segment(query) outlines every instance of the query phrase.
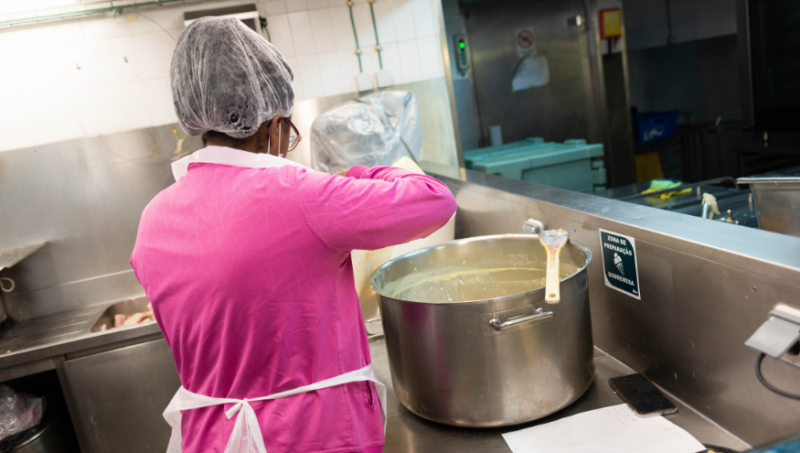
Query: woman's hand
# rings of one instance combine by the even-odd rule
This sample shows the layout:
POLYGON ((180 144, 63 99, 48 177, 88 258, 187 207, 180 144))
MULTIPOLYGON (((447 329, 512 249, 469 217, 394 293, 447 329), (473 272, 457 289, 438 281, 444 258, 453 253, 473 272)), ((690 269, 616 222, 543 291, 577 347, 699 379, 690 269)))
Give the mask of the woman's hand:
POLYGON ((346 177, 348 172, 349 172, 349 168, 348 170, 344 170, 337 173, 337 175, 341 176, 346 177))

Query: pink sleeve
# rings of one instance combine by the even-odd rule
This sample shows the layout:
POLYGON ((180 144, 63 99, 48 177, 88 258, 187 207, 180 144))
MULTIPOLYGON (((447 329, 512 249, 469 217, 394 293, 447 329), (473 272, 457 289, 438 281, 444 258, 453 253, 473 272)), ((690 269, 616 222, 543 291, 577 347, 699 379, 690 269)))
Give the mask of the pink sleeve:
POLYGON ((312 231, 332 250, 346 252, 356 249, 373 250, 392 245, 397 245, 428 236, 443 226, 455 214, 456 202, 447 186, 434 178, 391 167, 379 167, 369 168, 358 166, 350 170, 347 177, 303 170, 297 173, 297 186, 301 207, 312 231))

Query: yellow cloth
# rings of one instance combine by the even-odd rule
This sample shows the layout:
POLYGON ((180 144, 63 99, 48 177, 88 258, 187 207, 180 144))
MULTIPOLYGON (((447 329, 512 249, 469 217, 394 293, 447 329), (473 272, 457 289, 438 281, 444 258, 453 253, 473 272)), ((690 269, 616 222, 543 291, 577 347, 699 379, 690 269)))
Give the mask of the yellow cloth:
MULTIPOLYGON (((642 192, 642 194, 645 194, 674 188, 678 188, 683 185, 681 181, 676 181, 656 179, 651 181, 650 185, 648 189, 642 192)), ((657 196, 662 199, 667 199, 675 195, 679 195, 684 194, 691 193, 691 189, 687 188, 682 190, 671 192, 664 193, 657 196)))

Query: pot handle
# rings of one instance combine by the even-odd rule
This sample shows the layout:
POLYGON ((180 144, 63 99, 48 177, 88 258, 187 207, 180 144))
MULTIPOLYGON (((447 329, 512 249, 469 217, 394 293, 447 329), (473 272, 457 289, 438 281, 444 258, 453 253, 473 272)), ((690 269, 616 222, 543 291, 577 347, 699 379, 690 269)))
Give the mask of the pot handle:
POLYGON ((507 328, 521 324, 538 320, 546 320, 554 317, 554 312, 550 311, 546 312, 540 307, 535 310, 534 314, 511 319, 502 323, 501 324, 497 318, 493 318, 489 321, 489 325, 495 330, 499 332, 507 328))

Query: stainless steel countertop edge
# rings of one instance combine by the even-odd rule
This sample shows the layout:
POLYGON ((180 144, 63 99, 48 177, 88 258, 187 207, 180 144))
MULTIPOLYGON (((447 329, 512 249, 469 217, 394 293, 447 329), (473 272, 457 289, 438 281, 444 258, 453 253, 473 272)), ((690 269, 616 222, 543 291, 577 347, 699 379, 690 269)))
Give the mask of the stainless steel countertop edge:
MULTIPOLYGON (((107 308, 108 304, 96 306, 95 315, 91 317, 91 321, 85 323, 82 333, 60 339, 51 343, 45 343, 35 346, 21 349, 0 355, 0 369, 21 365, 31 362, 107 346, 161 333, 159 326, 154 322, 133 326, 113 329, 102 332, 93 333, 88 330, 107 308)), ((66 319, 73 316, 77 313, 84 313, 88 310, 85 308, 76 310, 66 311, 52 316, 55 318, 62 317, 66 319)))

